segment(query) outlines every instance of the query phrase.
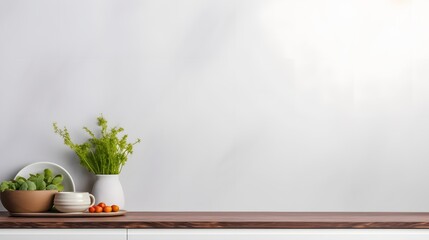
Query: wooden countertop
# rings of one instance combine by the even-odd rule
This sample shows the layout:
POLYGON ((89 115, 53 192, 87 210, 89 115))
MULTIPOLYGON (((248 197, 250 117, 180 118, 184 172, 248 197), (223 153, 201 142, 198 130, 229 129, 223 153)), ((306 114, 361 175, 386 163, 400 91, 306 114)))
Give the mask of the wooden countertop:
POLYGON ((128 212, 125 216, 109 217, 53 218, 49 217, 37 218, 10 217, 7 212, 0 212, 0 228, 198 228, 202 229, 233 228, 247 229, 251 228, 286 229, 381 229, 416 229, 429 228, 429 213, 409 213, 401 212, 397 213, 389 212, 371 212, 367 213, 359 212, 128 212))

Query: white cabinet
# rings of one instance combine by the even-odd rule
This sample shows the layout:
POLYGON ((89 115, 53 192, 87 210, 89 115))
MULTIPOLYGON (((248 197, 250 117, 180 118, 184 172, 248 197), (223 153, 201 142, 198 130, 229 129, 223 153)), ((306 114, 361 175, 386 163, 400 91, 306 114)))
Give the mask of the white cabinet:
POLYGON ((37 239, 46 240, 59 240, 57 239, 66 240, 127 240, 127 229, 0 229, 0 240, 33 240, 37 239))
POLYGON ((0 240, 32 240, 36 239, 51 240, 120 240, 429 240, 429 229, 405 229, 403 230, 397 229, 301 229, 204 229, 105 229, 0 229, 0 240))
POLYGON ((379 229, 290 229, 205 229, 128 229, 128 240, 429 240, 429 229, 379 229))

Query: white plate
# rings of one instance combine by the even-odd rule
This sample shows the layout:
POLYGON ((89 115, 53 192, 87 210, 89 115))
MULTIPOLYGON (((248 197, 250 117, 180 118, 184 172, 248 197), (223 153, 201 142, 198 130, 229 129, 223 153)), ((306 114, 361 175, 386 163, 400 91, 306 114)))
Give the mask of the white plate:
POLYGON ((120 210, 117 212, 113 212, 105 213, 107 212, 95 213, 84 212, 76 213, 66 213, 52 212, 32 213, 9 213, 10 216, 21 217, 107 217, 120 216, 125 215, 127 211, 125 210, 120 210))
POLYGON ((52 170, 54 176, 58 174, 62 174, 63 176, 63 180, 62 184, 64 187, 64 192, 74 192, 75 190, 75 185, 73 180, 71 176, 64 168, 57 164, 49 162, 39 162, 28 165, 19 171, 15 177, 20 176, 25 178, 29 178, 30 174, 43 173, 44 169, 48 168, 52 170))

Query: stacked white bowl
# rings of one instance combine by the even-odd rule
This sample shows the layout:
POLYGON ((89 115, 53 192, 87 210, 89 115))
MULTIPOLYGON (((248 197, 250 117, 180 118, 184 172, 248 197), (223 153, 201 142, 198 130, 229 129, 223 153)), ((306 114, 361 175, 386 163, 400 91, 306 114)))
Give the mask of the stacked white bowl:
POLYGON ((95 204, 95 197, 91 194, 87 192, 60 192, 55 194, 54 203, 55 208, 60 212, 66 213, 77 212, 82 212, 86 211, 89 207, 95 204))

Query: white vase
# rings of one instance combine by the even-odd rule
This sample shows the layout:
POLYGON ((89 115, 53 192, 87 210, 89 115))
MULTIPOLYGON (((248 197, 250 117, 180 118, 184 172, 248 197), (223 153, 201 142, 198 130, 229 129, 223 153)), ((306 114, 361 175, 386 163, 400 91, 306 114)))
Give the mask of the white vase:
POLYGON ((96 180, 94 184, 91 192, 95 197, 96 203, 103 202, 107 205, 118 205, 121 209, 125 209, 125 202, 123 189, 119 179, 119 175, 96 175, 96 180))

